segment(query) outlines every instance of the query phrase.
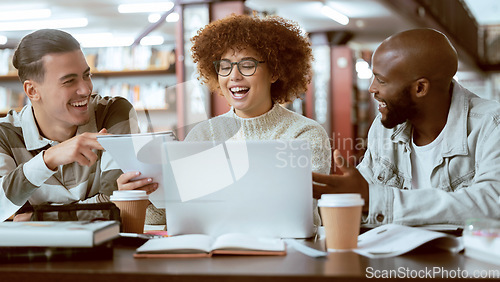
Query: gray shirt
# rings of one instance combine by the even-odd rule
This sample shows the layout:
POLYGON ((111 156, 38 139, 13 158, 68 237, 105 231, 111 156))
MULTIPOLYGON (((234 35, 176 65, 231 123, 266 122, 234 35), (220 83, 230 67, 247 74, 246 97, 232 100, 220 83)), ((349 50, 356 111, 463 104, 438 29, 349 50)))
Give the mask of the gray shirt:
POLYGON ((454 81, 452 97, 446 125, 444 129, 441 154, 432 157, 432 171, 429 181, 433 187, 419 187, 425 189, 413 189, 411 182, 411 124, 407 122, 390 129, 383 127, 378 116, 373 123, 368 136, 368 148, 358 169, 370 185, 369 198, 369 213, 365 223, 377 224, 395 223, 409 225, 434 224, 455 224, 462 225, 466 219, 474 217, 483 217, 500 218, 500 125, 500 103, 480 98, 454 81))
MULTIPOLYGON (((0 119, 0 221, 4 221, 18 210, 27 202, 33 205, 51 203, 65 204, 77 202, 94 203, 109 201, 109 195, 117 188, 116 179, 122 173, 106 152, 98 151, 98 161, 90 167, 82 166, 75 162, 70 164, 59 166, 57 170, 53 171, 47 168, 43 159, 43 152, 51 146, 55 146, 59 143, 40 136, 34 117, 31 105, 27 105, 18 113, 12 110, 5 117, 0 119)), ((137 115, 131 104, 126 99, 119 97, 101 97, 95 94, 90 97, 89 105, 90 119, 88 123, 78 127, 76 135, 86 132, 97 132, 105 127, 109 133, 117 134, 138 132, 137 115)))

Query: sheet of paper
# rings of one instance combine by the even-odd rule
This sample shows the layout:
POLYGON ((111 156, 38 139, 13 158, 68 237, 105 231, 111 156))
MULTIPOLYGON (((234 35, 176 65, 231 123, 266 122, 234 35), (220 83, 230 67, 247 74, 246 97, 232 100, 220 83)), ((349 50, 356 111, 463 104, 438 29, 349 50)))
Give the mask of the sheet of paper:
POLYGON ((394 224, 387 224, 373 229, 362 234, 358 238, 358 248, 354 250, 357 253, 372 258, 377 258, 397 256, 412 250, 426 243, 439 238, 443 238, 447 241, 443 243, 443 248, 454 250, 459 250, 464 247, 460 245, 460 240, 452 236, 443 233, 431 231, 425 229, 394 224))
POLYGON ((175 137, 173 133, 169 131, 168 132, 148 133, 133 134, 109 135, 98 136, 97 140, 112 157, 123 172, 138 171, 142 172, 139 178, 150 177, 159 184, 159 188, 148 196, 150 200, 157 208, 165 208, 165 203, 163 186, 161 149, 163 142, 168 141, 174 141, 175 137))

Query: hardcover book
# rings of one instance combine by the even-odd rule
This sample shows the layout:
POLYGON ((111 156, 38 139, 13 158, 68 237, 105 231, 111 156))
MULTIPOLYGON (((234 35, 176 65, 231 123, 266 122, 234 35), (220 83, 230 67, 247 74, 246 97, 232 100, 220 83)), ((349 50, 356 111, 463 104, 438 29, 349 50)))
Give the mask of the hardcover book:
POLYGON ((105 260, 113 258, 113 241, 109 241, 100 245, 92 247, 15 247, 0 247, 0 263, 34 262, 39 261, 62 261, 73 260, 77 261, 84 260, 105 260))
POLYGON ((17 222, 4 222, 0 223, 0 248, 5 247, 76 247, 85 248, 97 246, 109 241, 119 236, 120 225, 118 221, 111 220, 109 221, 39 221, 17 222))

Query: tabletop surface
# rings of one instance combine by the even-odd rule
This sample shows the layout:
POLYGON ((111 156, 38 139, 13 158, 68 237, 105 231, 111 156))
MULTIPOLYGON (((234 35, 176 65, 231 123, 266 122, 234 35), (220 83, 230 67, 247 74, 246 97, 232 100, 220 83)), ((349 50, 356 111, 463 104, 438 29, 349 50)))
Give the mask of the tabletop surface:
MULTIPOLYGON (((433 250, 418 250, 398 257, 378 259, 370 259, 352 252, 336 253, 328 253, 328 257, 316 258, 309 257, 289 247, 286 256, 216 256, 209 258, 197 258, 139 259, 132 257, 136 247, 119 245, 114 248, 114 259, 86 261, 62 261, 19 263, 5 263, 0 265, 0 281, 67 281, 71 282, 84 281, 88 282, 109 281, 227 281, 319 281, 336 279, 354 281, 375 278, 454 278, 462 277, 475 278, 493 278, 500 279, 500 266, 495 265, 469 258, 462 253, 456 254, 433 250)), ((301 243, 320 249, 324 249, 322 241, 301 243)))

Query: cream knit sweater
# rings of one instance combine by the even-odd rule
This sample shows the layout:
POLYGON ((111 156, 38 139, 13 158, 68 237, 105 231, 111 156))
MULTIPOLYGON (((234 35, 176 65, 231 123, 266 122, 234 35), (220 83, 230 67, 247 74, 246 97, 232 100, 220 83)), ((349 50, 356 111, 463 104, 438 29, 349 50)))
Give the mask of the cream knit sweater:
POLYGON ((236 115, 233 108, 226 113, 199 124, 192 129, 184 140, 187 141, 207 141, 238 140, 275 140, 280 139, 284 140, 301 139, 308 140, 312 154, 312 171, 326 174, 330 174, 331 158, 331 148, 327 133, 322 126, 315 121, 291 111, 283 107, 278 104, 274 104, 272 109, 266 113, 260 116, 252 118, 242 118, 236 115))

